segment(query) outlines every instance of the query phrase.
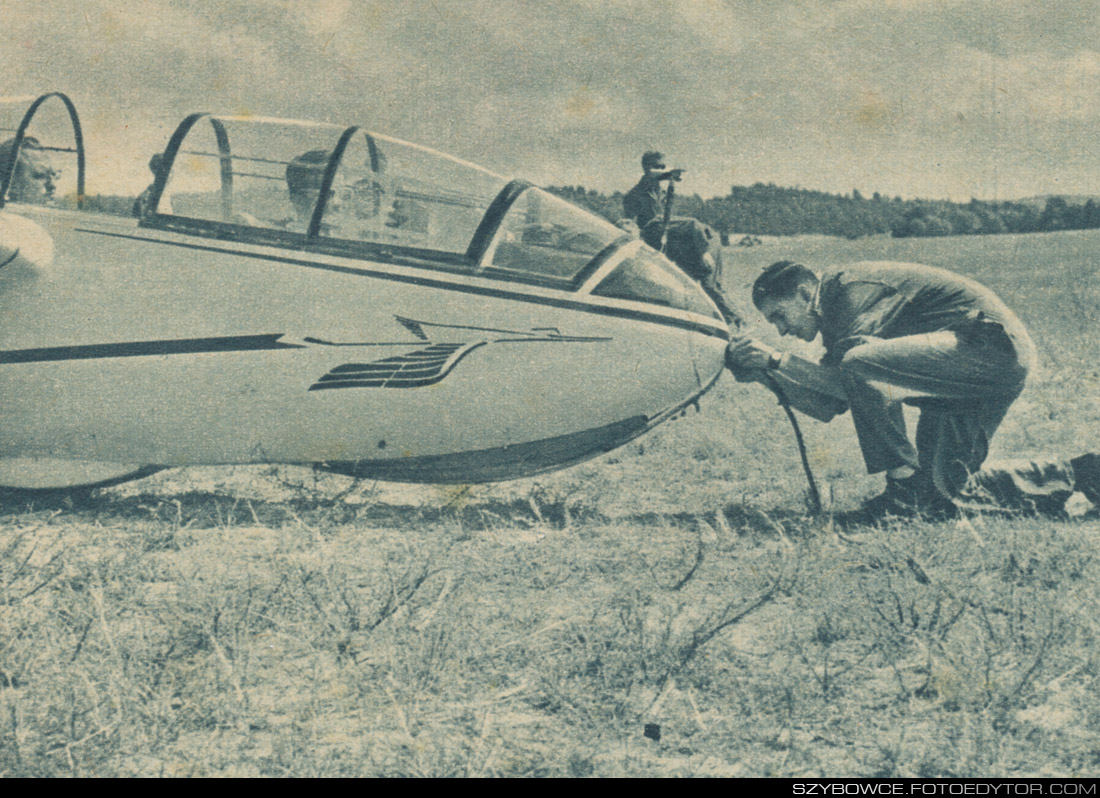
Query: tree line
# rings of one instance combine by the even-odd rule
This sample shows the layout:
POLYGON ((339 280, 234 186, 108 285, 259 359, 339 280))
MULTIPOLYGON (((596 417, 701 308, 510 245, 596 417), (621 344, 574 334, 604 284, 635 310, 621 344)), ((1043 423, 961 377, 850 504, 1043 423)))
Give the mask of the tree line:
MULTIPOLYGON (((896 237, 1045 232, 1049 231, 1100 228, 1100 205, 1093 199, 1074 204, 1059 196, 1030 201, 986 201, 974 199, 967 203, 883 196, 876 192, 868 198, 856 190, 844 195, 758 183, 751 186, 732 186, 728 195, 704 200, 698 195, 675 195, 673 215, 695 217, 723 234, 780 235, 817 234, 856 237, 888 233, 896 237)), ((548 188, 547 190, 614 222, 623 217, 621 191, 607 195, 578 185, 548 188)))

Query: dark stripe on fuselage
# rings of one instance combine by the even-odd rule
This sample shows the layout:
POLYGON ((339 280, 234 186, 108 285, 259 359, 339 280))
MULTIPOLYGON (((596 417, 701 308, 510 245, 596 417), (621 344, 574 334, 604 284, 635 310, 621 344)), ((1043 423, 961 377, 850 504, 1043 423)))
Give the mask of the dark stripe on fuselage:
POLYGON ((431 456, 415 456, 365 461, 331 461, 319 464, 320 469, 357 477, 405 482, 463 483, 484 482, 530 476, 584 460, 611 450, 646 431, 652 425, 645 416, 635 416, 604 426, 540 440, 487 449, 431 456))
POLYGON ((265 334, 207 338, 162 340, 28 349, 0 351, 0 364, 6 364, 127 357, 211 353, 216 353, 305 348, 297 344, 283 343, 278 340, 284 334, 265 334))
POLYGON ((371 269, 266 254, 184 242, 169 241, 141 236, 80 228, 74 228, 79 232, 172 246, 300 266, 322 270, 369 277, 419 286, 517 301, 639 321, 683 329, 726 340, 729 333, 718 328, 684 319, 679 319, 631 309, 602 306, 572 300, 534 295, 501 289, 455 283, 431 278, 383 272, 371 269))

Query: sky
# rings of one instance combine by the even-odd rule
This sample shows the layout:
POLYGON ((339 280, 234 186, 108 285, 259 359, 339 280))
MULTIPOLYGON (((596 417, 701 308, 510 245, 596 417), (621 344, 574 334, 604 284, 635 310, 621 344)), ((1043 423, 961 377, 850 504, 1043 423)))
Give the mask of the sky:
POLYGON ((148 180, 148 156, 163 148, 175 125, 189 112, 249 113, 353 124, 446 151, 499 172, 546 184, 626 191, 637 179, 642 151, 663 150, 670 165, 687 169, 680 191, 709 197, 758 182, 830 191, 956 199, 1006 199, 1053 193, 1100 195, 1100 0, 529 0, 1 0, 0 96, 62 91, 74 99, 87 133, 90 191, 138 191, 148 180))

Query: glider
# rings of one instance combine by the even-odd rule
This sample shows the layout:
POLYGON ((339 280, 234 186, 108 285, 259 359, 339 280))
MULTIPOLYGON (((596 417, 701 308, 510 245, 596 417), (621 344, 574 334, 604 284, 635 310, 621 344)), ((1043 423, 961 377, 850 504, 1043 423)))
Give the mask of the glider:
POLYGON ((696 402, 721 374, 729 327, 707 294, 664 256, 605 221, 522 180, 510 180, 451 156, 355 126, 199 113, 184 118, 151 166, 150 185, 127 216, 101 212, 85 195, 85 142, 70 98, 53 92, 27 102, 0 161, 0 486, 34 489, 119 481, 165 467, 261 463, 303 464, 358 477, 414 482, 465 483, 517 478, 567 466, 618 447, 696 402), (63 158, 76 167, 52 167, 63 158))

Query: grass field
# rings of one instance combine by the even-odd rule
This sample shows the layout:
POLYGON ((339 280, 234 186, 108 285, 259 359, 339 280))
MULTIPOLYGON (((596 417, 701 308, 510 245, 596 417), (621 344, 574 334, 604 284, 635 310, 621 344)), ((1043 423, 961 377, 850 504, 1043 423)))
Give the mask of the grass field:
MULTIPOLYGON (((97 494, 88 503, 0 504, 0 774, 10 776, 369 776, 674 776, 1097 776, 1100 765, 1100 520, 983 517, 938 524, 915 522, 847 531, 806 515, 803 479, 787 420, 765 391, 724 378, 694 412, 603 458, 539 479, 472 487, 415 487, 353 482, 294 469, 253 468, 176 470, 97 494)), ((952 268, 987 283, 1020 313, 1039 345, 1043 370, 1013 408, 994 444, 994 456, 1100 451, 1100 234, 1076 232, 1043 235, 891 240, 792 239, 727 250, 727 290, 739 299, 760 266, 785 257, 814 265, 862 259, 908 260, 952 268)), ((828 425, 803 420, 812 462, 830 507, 847 510, 880 486, 864 474, 850 421, 845 416, 828 425)))

